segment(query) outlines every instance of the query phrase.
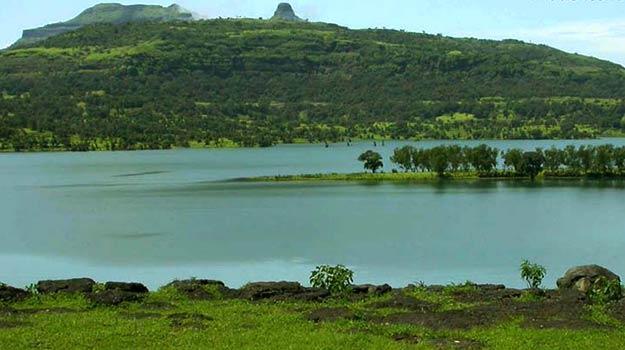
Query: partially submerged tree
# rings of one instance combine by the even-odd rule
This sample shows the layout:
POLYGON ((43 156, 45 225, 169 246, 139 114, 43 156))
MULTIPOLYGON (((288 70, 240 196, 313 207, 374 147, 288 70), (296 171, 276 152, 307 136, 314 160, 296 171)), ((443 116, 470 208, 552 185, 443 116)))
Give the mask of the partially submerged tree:
POLYGON ((364 168, 367 170, 371 170, 374 174, 380 168, 384 167, 383 166, 382 156, 379 153, 369 150, 359 156, 358 160, 364 163, 364 168))
POLYGON ((533 181, 539 173, 543 170, 545 159, 541 151, 538 150, 536 151, 525 152, 523 155, 523 158, 521 170, 522 173, 529 176, 533 181))
POLYGON ((413 169, 413 155, 416 149, 412 146, 407 145, 400 148, 396 148, 393 154, 390 159, 394 163, 398 165, 406 172, 407 172, 413 169))

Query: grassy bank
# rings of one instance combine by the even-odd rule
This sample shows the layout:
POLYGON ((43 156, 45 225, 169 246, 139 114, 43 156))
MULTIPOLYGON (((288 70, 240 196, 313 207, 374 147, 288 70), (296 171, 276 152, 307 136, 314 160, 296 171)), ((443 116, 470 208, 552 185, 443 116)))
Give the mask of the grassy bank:
POLYGON ((212 300, 193 300, 167 289, 150 293, 144 301, 113 307, 93 306, 84 296, 59 294, 50 296, 36 295, 19 302, 0 305, 0 349, 66 349, 83 348, 116 349, 143 348, 212 349, 625 349, 625 328, 622 307, 598 307, 561 299, 555 291, 548 291, 539 298, 522 291, 484 286, 461 285, 438 288, 414 287, 394 291, 381 296, 331 298, 321 302, 304 302, 292 300, 266 300, 254 302, 217 296, 212 300))
MULTIPOLYGON (((524 179, 529 180, 528 176, 521 176, 509 171, 501 171, 486 173, 471 172, 456 172, 447 174, 441 177, 436 172, 411 172, 389 173, 336 173, 289 175, 284 175, 253 177, 236 179, 236 181, 255 182, 295 182, 318 181, 375 182, 424 182, 446 180, 485 180, 524 179)), ((537 177, 537 180, 546 179, 621 179, 625 178, 622 174, 603 175, 574 173, 563 173, 565 172, 556 173, 544 172, 537 177)))

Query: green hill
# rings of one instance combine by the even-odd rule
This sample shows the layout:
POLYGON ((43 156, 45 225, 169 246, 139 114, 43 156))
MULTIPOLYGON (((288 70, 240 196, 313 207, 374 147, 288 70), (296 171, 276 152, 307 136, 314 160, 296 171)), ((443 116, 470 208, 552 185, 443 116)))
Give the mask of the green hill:
POLYGON ((114 3, 107 3, 105 4, 99 4, 88 9, 69 21, 56 23, 33 29, 25 30, 21 39, 13 45, 15 47, 30 44, 43 40, 47 38, 78 29, 86 25, 101 23, 121 24, 122 23, 140 21, 160 21, 193 20, 194 15, 175 4, 167 7, 152 5, 133 5, 127 6, 114 3))
POLYGON ((337 141, 353 138, 570 138, 622 135, 625 125, 625 68, 609 62, 514 40, 497 41, 449 37, 391 30, 352 30, 332 24, 242 19, 219 19, 189 22, 153 22, 91 25, 33 44, 0 53, 0 148, 21 150, 26 149, 127 149, 208 146, 264 146, 282 142, 337 141))

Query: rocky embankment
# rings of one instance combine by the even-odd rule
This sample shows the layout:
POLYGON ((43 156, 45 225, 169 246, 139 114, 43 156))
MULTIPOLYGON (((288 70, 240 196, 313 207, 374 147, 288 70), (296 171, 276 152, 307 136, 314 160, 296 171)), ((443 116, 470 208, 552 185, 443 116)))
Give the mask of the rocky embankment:
MULTIPOLYGON (((583 304, 588 302, 590 292, 598 281, 616 281, 620 283, 620 277, 604 267, 596 265, 588 265, 571 268, 557 282, 558 289, 547 290, 537 289, 514 289, 498 284, 466 284, 459 288, 452 288, 440 285, 424 286, 409 285, 403 288, 394 289, 387 284, 381 285, 353 285, 343 297, 354 300, 390 294, 394 296, 387 302, 389 307, 404 307, 408 309, 418 308, 425 310, 432 306, 403 296, 417 290, 432 293, 448 292, 459 302, 476 303, 483 301, 499 301, 512 300, 528 294, 541 299, 564 304, 583 304)), ((259 282, 249 283, 238 289, 229 288, 221 281, 204 279, 175 280, 160 289, 171 290, 191 300, 238 299, 253 301, 265 300, 284 301, 319 302, 334 297, 328 290, 303 286, 297 282, 259 282)), ((128 302, 139 302, 149 295, 150 291, 145 285, 137 282, 114 282, 98 283, 89 277, 63 280, 50 280, 40 281, 27 290, 0 283, 0 302, 8 303, 21 301, 35 294, 48 295, 63 293, 82 294, 95 305, 113 306, 128 302)))

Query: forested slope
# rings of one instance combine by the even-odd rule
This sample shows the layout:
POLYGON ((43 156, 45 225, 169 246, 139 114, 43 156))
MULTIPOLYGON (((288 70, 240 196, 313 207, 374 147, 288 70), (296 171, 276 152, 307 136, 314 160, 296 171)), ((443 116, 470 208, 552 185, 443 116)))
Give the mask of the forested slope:
POLYGON ((315 141, 335 141, 359 137, 430 138, 524 138, 589 137, 621 134, 625 128, 625 69, 613 63, 514 40, 498 41, 454 38, 389 30, 353 30, 329 24, 236 19, 218 19, 198 22, 140 23, 89 26, 26 47, 0 52, 0 146, 5 149, 119 149, 168 148, 174 146, 264 146, 282 142, 315 141))

